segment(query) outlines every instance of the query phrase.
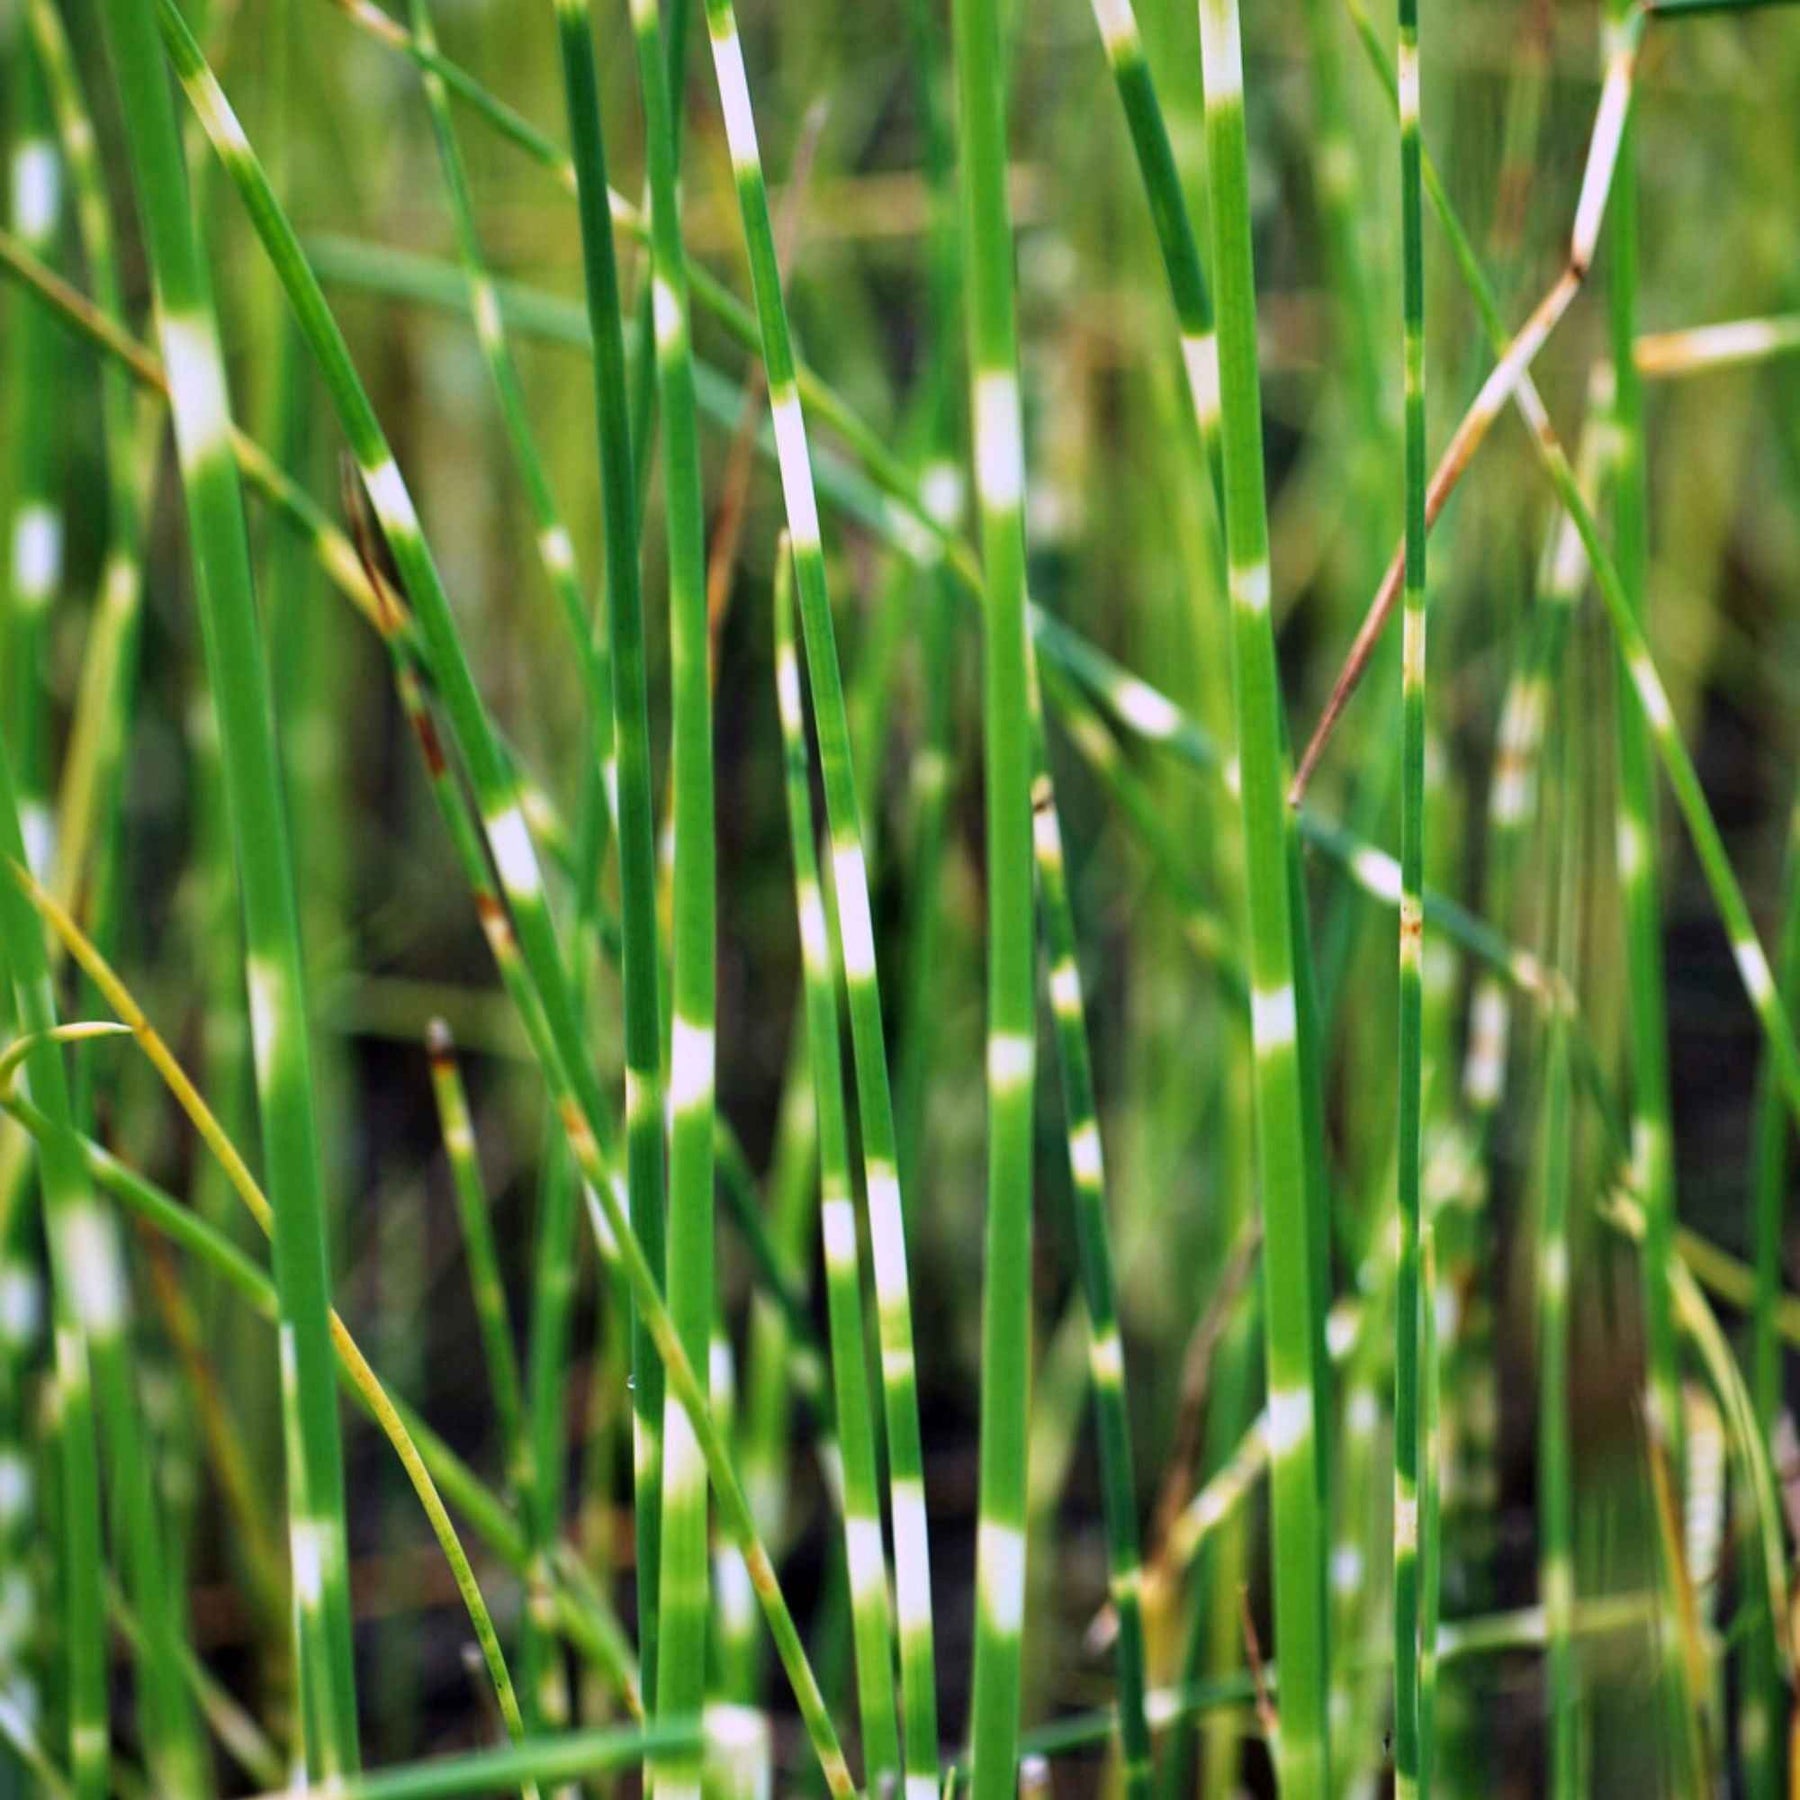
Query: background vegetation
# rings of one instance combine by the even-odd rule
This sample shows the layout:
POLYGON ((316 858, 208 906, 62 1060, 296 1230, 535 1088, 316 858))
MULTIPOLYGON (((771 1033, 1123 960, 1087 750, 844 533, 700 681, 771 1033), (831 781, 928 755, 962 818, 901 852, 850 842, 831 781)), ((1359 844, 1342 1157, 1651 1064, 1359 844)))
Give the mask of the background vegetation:
POLYGON ((0 237, 5 565, 0 638, 0 1794, 941 1793, 1790 1792, 1789 1584, 1800 1478, 1783 1358, 1800 1331, 1786 1221, 1800 986, 1800 388, 1798 29, 1786 9, 1712 0, 1416 7, 884 0, 849 8, 584 0, 525 10, 462 0, 14 0, 0 21, 10 200, 0 237))

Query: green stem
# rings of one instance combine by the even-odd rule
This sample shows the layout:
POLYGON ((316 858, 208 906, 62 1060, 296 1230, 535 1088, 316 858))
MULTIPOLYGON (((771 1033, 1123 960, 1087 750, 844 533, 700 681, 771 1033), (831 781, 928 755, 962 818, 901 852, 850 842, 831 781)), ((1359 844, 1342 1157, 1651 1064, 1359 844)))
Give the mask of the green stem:
POLYGON ((1145 1709, 1146 1660, 1134 1469, 1125 1368, 1107 1216, 1105 1167, 1063 843, 1039 707, 1033 698, 1034 761, 1033 822, 1038 891, 1064 1109, 1068 1172, 1075 1203, 1080 1279, 1089 1319, 1089 1366, 1094 1396, 1109 1563, 1109 1588, 1118 1623, 1117 1658, 1125 1793, 1133 1800, 1147 1800, 1153 1772, 1149 1729, 1145 1709))
POLYGON ((431 1079, 456 1202, 491 1392, 509 1467, 517 1481, 523 1449, 521 1383, 518 1361, 468 1103, 449 1027, 435 1019, 426 1033, 431 1079))
MULTIPOLYGON (((558 0, 556 15, 565 102, 576 172, 585 298, 594 355, 617 764, 619 862, 624 930, 627 1188, 633 1228, 658 1285, 665 1279, 665 1179, 654 816, 650 779, 645 650, 630 409, 591 12, 584 0, 558 0)), ((631 1359, 634 1418, 639 1632, 647 1687, 653 1695, 659 1664, 664 1378, 642 1316, 634 1322, 631 1359)))
POLYGON ((272 702, 251 574, 240 489, 229 446, 229 403, 208 272, 200 250, 181 141, 149 0, 107 0, 105 20, 152 270, 190 532, 244 916, 246 969, 265 1166, 276 1208, 275 1271, 282 1302, 282 1392, 287 1427, 289 1519, 308 1770, 327 1782, 355 1772, 358 1757, 341 1447, 330 1364, 329 1261, 314 1116, 305 988, 286 808, 275 745, 272 702))
POLYGON ((984 757, 988 906, 988 1139, 975 1640, 971 1722, 971 1791, 975 1800, 1010 1800, 1016 1789, 1026 1551, 1035 1043, 1031 814, 1031 679, 1026 617, 1024 461, 1007 169, 1006 92, 1008 63, 996 0, 956 0, 952 15, 964 203, 965 281, 977 504, 987 600, 984 648, 984 757))
POLYGON ((863 1327, 858 1229, 852 1191, 838 1019, 837 975, 842 952, 834 947, 819 879, 799 671, 793 640, 791 562, 785 554, 778 559, 775 597, 776 667, 805 989, 806 1034, 818 1122, 822 1225, 832 1353, 831 1366, 843 1463, 844 1544, 848 1567, 864 1757, 864 1786, 874 1792, 900 1773, 900 1756, 893 1673, 894 1650, 863 1327))
POLYGON ((1276 1648, 1285 1673, 1278 1764, 1283 1793, 1300 1800, 1329 1792, 1327 1597, 1315 1371, 1316 1321, 1327 1297, 1316 1293, 1305 1165, 1306 1118, 1298 1056, 1292 901, 1287 862, 1286 755, 1269 599, 1270 588, 1240 28, 1237 0, 1205 0, 1200 15, 1219 333, 1222 459, 1248 916, 1258 1160, 1265 1223, 1266 1357, 1272 1440, 1273 1545, 1276 1648))
MULTIPOLYGON (((661 32, 659 0, 633 0, 632 12, 645 114, 652 236, 651 291, 668 544, 673 698, 671 778, 674 827, 670 1191, 667 1288, 670 1308, 690 1361, 702 1367, 713 1323, 713 1238, 715 1031, 715 830, 704 509, 692 364, 686 259, 680 229, 676 127, 661 32)), ((662 1562, 658 1585, 660 1640, 655 1686, 657 1717, 673 1719, 699 1710, 706 1693, 708 1558, 705 1470, 686 1418, 673 1397, 665 1404, 662 1562)), ((700 1793, 698 1764, 683 1763, 658 1776, 657 1793, 700 1793)))
POLYGON ((1400 1231, 1396 1293, 1394 1484, 1395 1784, 1398 1800, 1427 1797, 1421 1777, 1420 1617, 1432 1602, 1421 1594, 1420 1498, 1421 1356, 1424 1328, 1419 1268, 1422 1161, 1426 705, 1427 545, 1420 79, 1417 0, 1399 0, 1398 69, 1400 128, 1404 390, 1404 549, 1401 784, 1401 894, 1399 924, 1398 1214, 1400 1231))
POLYGON ((732 0, 705 0, 712 54, 746 244, 794 565, 830 837, 832 889, 842 932, 848 1008, 874 1267, 893 1521, 907 1800, 917 1800, 937 1779, 937 1721, 929 1551, 904 1218, 860 810, 821 539, 812 459, 744 60, 732 0))

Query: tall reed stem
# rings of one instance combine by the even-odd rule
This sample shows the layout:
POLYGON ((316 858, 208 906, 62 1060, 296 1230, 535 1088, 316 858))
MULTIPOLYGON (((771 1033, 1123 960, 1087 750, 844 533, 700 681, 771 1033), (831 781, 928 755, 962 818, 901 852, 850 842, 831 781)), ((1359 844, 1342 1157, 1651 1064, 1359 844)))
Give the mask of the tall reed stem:
POLYGON ((857 1686, 863 1738, 864 1785, 873 1792, 901 1771, 894 1689, 894 1649, 863 1326, 858 1228, 851 1184, 833 942, 819 879, 798 663, 793 638, 791 561, 784 553, 777 564, 775 599, 776 673, 784 749, 785 782, 802 945, 806 1035, 818 1121, 822 1227, 832 1354, 832 1377, 843 1462, 844 1535, 854 1633, 857 1686))
POLYGON ((1009 1800, 1016 1787, 1026 1550, 1035 1042, 1031 813, 1031 683, 1026 622, 1023 429, 1019 388, 1011 221, 1005 186, 1007 57, 996 0, 956 0, 952 15, 964 202, 964 237, 975 486, 987 601, 984 647, 984 759, 988 901, 988 1156, 971 1774, 974 1800, 1009 1800))
MULTIPOLYGON (((586 307, 593 340, 616 744, 618 835, 624 942, 627 1185, 634 1231, 659 1282, 665 1281, 664 1158, 654 810, 650 788, 645 654, 630 406, 591 14, 586 0, 558 0, 556 15, 566 108, 576 173, 586 307)), ((635 1454, 639 1633, 647 1690, 652 1692, 659 1667, 664 1375, 642 1318, 634 1326, 631 1356, 635 1454)))
POLYGON ((705 0, 712 56, 744 232, 794 565, 831 849, 831 886, 840 926, 874 1269, 893 1522, 906 1800, 920 1800, 938 1784, 935 1661, 927 1519, 904 1215, 860 809, 821 538, 814 474, 756 127, 732 0, 705 0))
POLYGON ((1426 479, 1420 83, 1417 0, 1399 0, 1398 77, 1400 112, 1404 398, 1404 631, 1402 656, 1401 893, 1399 924, 1398 1206, 1400 1232, 1395 1317, 1394 1541, 1395 1741, 1396 1793, 1400 1800, 1421 1794, 1420 1615, 1432 1607, 1420 1592, 1421 1349, 1424 1338, 1420 1273, 1420 1219, 1422 1178, 1424 885, 1426 806, 1426 479))
POLYGON ((1242 60, 1237 0, 1204 0, 1200 12, 1220 369, 1222 466, 1246 878, 1258 1160, 1264 1218, 1265 1346, 1270 1424, 1276 1650, 1283 1676, 1278 1768, 1284 1794, 1299 1800, 1329 1792, 1327 1602, 1319 1427, 1315 1412, 1318 1323, 1327 1297, 1317 1292, 1305 1163, 1306 1118, 1299 1061, 1293 913, 1287 854, 1286 749, 1272 625, 1242 60))
MULTIPOLYGON (((688 286, 679 212, 676 130, 657 0, 631 0, 645 115, 652 241, 650 272, 668 547, 673 707, 671 777, 674 834, 670 1086, 671 1148, 667 1286, 670 1308, 690 1361, 701 1367, 713 1326, 714 1063, 715 1059, 715 893, 714 796, 704 509, 690 340, 688 286)), ((658 1591, 661 1636, 655 1686, 658 1718, 670 1720, 698 1711, 706 1695, 708 1562, 706 1469, 680 1403, 670 1396, 664 1414, 664 1531, 658 1591)), ((658 1793, 699 1795, 700 1768, 690 1760, 656 1781, 658 1793)))

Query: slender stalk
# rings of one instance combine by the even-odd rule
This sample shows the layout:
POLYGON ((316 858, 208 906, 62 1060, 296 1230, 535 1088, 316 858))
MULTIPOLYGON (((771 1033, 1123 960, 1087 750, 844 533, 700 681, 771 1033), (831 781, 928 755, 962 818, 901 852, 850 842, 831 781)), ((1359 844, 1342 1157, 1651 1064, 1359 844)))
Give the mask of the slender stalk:
POLYGON ((1399 0, 1398 59, 1400 126, 1404 396, 1404 633, 1402 658, 1401 893, 1399 920, 1398 1209, 1399 1229, 1395 1322, 1394 1520, 1395 1780, 1397 1800, 1426 1795, 1421 1776, 1420 1618, 1431 1602, 1421 1595, 1419 1508, 1423 1318, 1419 1267, 1422 1166, 1424 885, 1426 810, 1427 545, 1420 79, 1417 0, 1399 0))
POLYGON ((1305 1112, 1298 1059, 1292 904, 1287 865, 1286 758, 1269 599, 1269 569, 1239 18, 1236 0, 1205 0, 1200 11, 1221 385, 1221 447, 1246 878, 1259 1176, 1265 1225, 1266 1358, 1270 1416, 1276 1647, 1284 1672, 1278 1765, 1283 1792, 1297 1799, 1329 1792, 1327 1596, 1314 1359, 1317 1317, 1326 1297, 1313 1292, 1315 1270, 1304 1161, 1305 1112))
MULTIPOLYGON (((28 314, 17 322, 8 345, 9 488, 8 553, 4 575, 4 629, 8 728, 16 776, 21 827, 35 867, 46 868, 52 853, 49 795, 51 725, 44 682, 50 612, 65 579, 62 449, 53 405, 61 348, 38 315, 28 314)), ((14 136, 8 160, 12 226, 27 245, 49 262, 59 255, 65 215, 63 158, 57 142, 40 57, 21 42, 11 61, 14 136)))
MULTIPOLYGON (((671 780, 674 826, 670 1201, 667 1287, 671 1311, 691 1361, 700 1366, 713 1325, 714 1064, 715 1060, 715 870, 710 661, 704 510, 691 353, 686 259, 680 231, 676 130, 657 0, 633 0, 632 13, 645 113, 652 235, 651 280, 668 543, 673 697, 671 780)), ((665 1405, 662 1563, 658 1588, 660 1639, 655 1689, 658 1718, 672 1719, 699 1710, 706 1693, 708 1562, 705 1470, 685 1415, 672 1396, 665 1405)), ((658 1793, 699 1795, 699 1765, 683 1762, 658 1777, 658 1793)))
POLYGON ((835 971, 837 963, 819 880, 799 673, 793 639, 791 562, 785 554, 778 558, 775 595, 776 675, 782 727, 788 811, 802 943, 807 1039, 818 1120, 822 1223, 832 1351, 831 1367, 843 1461, 844 1538, 855 1639, 856 1672, 864 1751, 864 1786, 874 1792, 901 1771, 893 1672, 894 1647, 869 1395, 856 1215, 851 1185, 835 971))
POLYGON ((977 501, 987 597, 984 667, 984 760, 988 896, 988 1158, 982 1358, 976 1635, 972 1695, 971 1791, 976 1800, 1001 1800, 1016 1791, 1020 1718, 1020 1653, 1025 1589, 1035 1028, 1033 985, 1030 687, 1024 523, 1024 468, 1010 214, 1005 189, 1007 59, 995 0, 957 0, 952 17, 964 203, 965 274, 977 501))
MULTIPOLYGON (((116 865, 117 826, 123 791, 119 770, 129 733, 142 591, 142 510, 139 491, 154 460, 141 410, 133 404, 131 382, 125 371, 109 360, 100 374, 107 480, 107 544, 94 614, 84 650, 81 686, 60 788, 53 839, 58 890, 70 898, 84 873, 99 904, 110 894, 116 865)), ((29 0, 25 14, 73 188, 73 212, 96 303, 115 316, 120 308, 120 285, 111 219, 92 120, 66 31, 52 0, 29 0)))
MULTIPOLYGON (((653 806, 650 785, 645 656, 631 424, 591 12, 586 0, 557 0, 556 17, 565 102, 576 173, 586 307, 595 356, 597 416, 616 739, 618 836, 624 939, 627 1188, 634 1232, 658 1284, 665 1278, 665 1182, 661 1074, 662 1042, 653 806)), ((659 1677, 664 1379, 641 1307, 631 1338, 639 1633, 648 1687, 659 1677)))
POLYGON ((929 1551, 904 1218, 860 812, 820 534, 813 467, 744 60, 732 0, 705 0, 712 54, 748 254, 794 565, 831 845, 831 884, 840 924, 874 1269, 893 1521, 907 1800, 919 1800, 937 1782, 937 1724, 929 1551))
MULTIPOLYGON (((1618 162, 1622 132, 1631 105, 1642 14, 1632 10, 1611 39, 1565 266, 1517 333, 1507 335, 1491 287, 1429 155, 1421 153, 1421 183, 1449 237, 1454 258, 1475 300, 1497 362, 1458 426, 1433 473, 1426 495, 1427 524, 1434 523, 1502 410, 1510 400, 1540 447, 1563 454, 1529 371, 1532 362, 1571 305, 1592 267, 1618 162)), ((1405 541, 1390 563, 1297 769, 1292 795, 1298 801, 1405 585, 1405 541)), ((1372 65, 1397 113, 1404 114, 1404 96, 1360 0, 1346 0, 1372 65)))
POLYGON ((449 1027, 441 1020, 433 1020, 426 1034, 431 1080, 456 1202, 491 1393, 508 1462, 517 1481, 523 1451, 521 1377, 469 1107, 449 1027))
POLYGON ((1043 735, 1041 709, 1034 698, 1033 846, 1064 1109, 1068 1172, 1074 1196, 1081 1284, 1089 1321, 1089 1366, 1094 1396, 1109 1559, 1109 1589, 1117 1621, 1117 1660, 1125 1793, 1133 1800, 1147 1800, 1153 1772, 1149 1729, 1145 1709, 1146 1662, 1134 1468, 1124 1361, 1107 1216, 1105 1167, 1061 829, 1043 735))
MULTIPOLYGON (((427 64, 421 74, 467 287, 469 308, 514 461, 527 495, 539 561, 556 597, 581 666, 595 744, 605 764, 613 757, 612 702, 606 661, 590 630, 577 557, 527 416, 519 375, 507 338, 499 301, 481 246, 466 167, 454 133, 446 84, 436 67, 427 64)), ((437 45, 427 0, 411 0, 410 12, 416 41, 431 51, 437 45)), ((608 765, 601 792, 611 792, 614 772, 608 765)))
POLYGON ((1147 199, 1180 335, 1187 394, 1209 468, 1217 474, 1219 449, 1219 374, 1212 305, 1193 227, 1183 195, 1166 122, 1131 0, 1093 0, 1093 9, 1147 199))
POLYGON ((330 1366, 328 1254, 313 1108, 305 990, 289 836, 238 480, 228 447, 229 403, 208 274, 189 207, 187 171, 149 0, 108 0, 105 21, 152 267, 164 360, 171 372, 171 402, 238 868, 257 1090, 265 1162, 275 1203, 275 1264, 283 1311, 282 1389, 290 1460, 288 1518, 309 1771, 328 1781, 353 1773, 358 1761, 341 1447, 330 1366))

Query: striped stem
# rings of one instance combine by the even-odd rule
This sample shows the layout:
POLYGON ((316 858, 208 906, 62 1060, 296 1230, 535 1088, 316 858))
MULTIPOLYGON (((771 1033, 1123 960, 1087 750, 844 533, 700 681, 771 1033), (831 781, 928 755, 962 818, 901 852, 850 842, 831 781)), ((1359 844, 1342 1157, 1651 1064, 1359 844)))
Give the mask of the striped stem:
POLYGON ((522 1475, 522 1394, 518 1360, 468 1102, 450 1029, 442 1020, 433 1020, 426 1034, 430 1076, 455 1197, 491 1393, 508 1462, 516 1483, 522 1475))
MULTIPOLYGON (((598 436, 616 739, 619 866, 625 932, 624 959, 627 1184, 632 1224, 655 1281, 665 1280, 665 1184, 654 816, 650 785, 645 651, 630 411, 591 11, 585 0, 557 0, 556 17, 565 102, 576 172, 586 310, 594 348, 598 436)), ((639 1301, 631 1351, 639 1633, 647 1686, 653 1694, 659 1658, 664 1378, 639 1301)), ((579 1050, 570 1045, 570 1067, 580 1062, 579 1050)))
POLYGON ((1068 1170, 1075 1206, 1080 1278, 1089 1321, 1089 1365, 1094 1397, 1110 1567, 1109 1589, 1116 1618, 1119 1707, 1125 1793, 1133 1800, 1147 1800, 1153 1771, 1145 1702, 1146 1664, 1135 1482, 1124 1362, 1107 1217, 1105 1169, 1063 841, 1038 704, 1034 699, 1033 845, 1064 1111, 1068 1170))
POLYGON ((1421 1779, 1421 1614, 1434 1608, 1421 1585, 1420 1519, 1421 1357, 1425 1326, 1419 1266, 1422 1185, 1424 886, 1426 811, 1427 544, 1420 78, 1417 0, 1399 0, 1398 67, 1400 114, 1404 400, 1404 541, 1401 786, 1401 891, 1399 926, 1398 1205, 1399 1235, 1395 1315, 1394 1521, 1395 1789, 1398 1800, 1424 1799, 1429 1787, 1421 1779))
MULTIPOLYGON (((83 876, 102 903, 110 891, 123 786, 119 773, 131 718, 142 588, 142 488, 154 459, 142 410, 133 405, 131 381, 110 359, 100 374, 107 481, 107 542, 94 614, 84 649, 81 683, 62 776, 53 837, 57 888, 69 898, 83 876)), ((111 219, 93 124, 66 30, 52 0, 29 0, 24 12, 69 174, 77 232, 96 302, 106 313, 119 313, 121 292, 111 219)))
POLYGON ((842 935, 852 1052, 870 1224, 891 1486, 907 1800, 918 1800, 937 1783, 937 1726, 929 1551, 904 1218, 859 803, 820 534, 813 466, 741 43, 731 0, 705 0, 713 60, 747 250, 793 558, 831 848, 831 884, 842 935))
POLYGON ((351 1774, 358 1762, 341 1448, 330 1365, 329 1272, 293 870, 264 650, 251 576, 240 489, 228 444, 229 402, 208 274, 188 199, 188 177, 149 0, 107 0, 105 22, 149 252, 189 525, 239 878, 256 1081, 265 1163, 276 1204, 275 1269, 283 1307, 281 1372, 288 1447, 289 1531, 309 1772, 325 1781, 351 1774))
MULTIPOLYGON (((715 870, 710 657, 703 499, 691 354, 686 259, 680 232, 676 131, 661 34, 660 0, 634 0, 631 7, 645 111, 652 233, 651 288, 668 541, 673 699, 671 786, 673 796, 672 1043, 669 1096, 671 1133, 667 1285, 670 1308, 690 1361, 701 1366, 713 1324, 714 1065, 715 1061, 715 870)), ((700 1710, 706 1691, 708 1560, 705 1470, 680 1405, 671 1397, 665 1405, 662 1560, 658 1588, 660 1642, 655 1681, 657 1717, 671 1719, 700 1710)), ((658 1774, 657 1793, 699 1796, 700 1767, 688 1761, 658 1774)))
POLYGON ((955 0, 953 36, 963 191, 963 220, 975 483, 986 591, 983 728, 987 866, 987 1065, 988 1137, 974 1667, 971 1706, 971 1790, 974 1800, 1010 1800, 1018 1781, 1022 1633, 1026 1570, 1035 1032, 1032 903, 1032 681, 1026 619, 1024 468, 1010 212, 1005 187, 1007 58, 995 0, 955 0))
MULTIPOLYGON (((61 347, 40 317, 27 313, 11 334, 8 348, 10 499, 3 613, 8 721, 22 831, 35 869, 47 869, 52 852, 49 796, 51 724, 44 683, 50 613, 65 577, 60 445, 54 401, 61 347)), ((57 258, 63 233, 65 179, 39 57, 22 42, 11 59, 14 138, 8 158, 12 226, 22 240, 48 262, 57 258)))
POLYGON ((858 1694, 864 1750, 864 1786, 875 1792, 901 1770, 893 1672, 894 1646, 867 1373, 856 1216, 851 1183, 835 970, 841 952, 834 947, 819 881, 799 671, 793 640, 791 563, 785 554, 778 557, 775 596, 776 670, 805 987, 806 1034, 818 1122, 822 1226, 832 1354, 831 1366, 843 1463, 844 1545, 849 1574, 858 1694))
POLYGON ((1091 0, 1093 10, 1145 192, 1180 335, 1187 399, 1197 425, 1208 467, 1217 473, 1219 446, 1219 373, 1212 305, 1165 120, 1131 0, 1091 0))
MULTIPOLYGON (((62 577, 64 521, 60 505, 60 448, 55 434, 51 394, 63 348, 41 314, 24 307, 10 317, 5 357, 7 440, 3 471, 6 535, 0 581, 0 690, 7 704, 5 735, 18 768, 20 823, 26 848, 42 864, 52 848, 45 786, 48 720, 42 655, 48 617, 62 577)), ((27 1557, 35 1516, 27 1389, 43 1285, 29 1223, 25 1145, 9 1133, 0 1219, 0 1267, 21 1298, 18 1327, 0 1345, 0 1465, 19 1500, 0 1517, 0 1559, 7 1568, 0 1639, 0 1686, 27 1701, 39 1697, 32 1667, 34 1640, 42 1640, 44 1588, 27 1557)), ((26 41, 17 10, 0 27, 10 128, 7 156, 8 224, 46 262, 59 258, 63 210, 63 159, 51 131, 41 53, 26 41)), ((0 1789, 10 1790, 22 1776, 12 1756, 0 1756, 0 1789)), ((13 1014, 11 981, 0 981, 0 1017, 13 1014)))
POLYGON ((1222 459, 1248 920, 1258 1159, 1265 1232, 1266 1359, 1270 1417, 1276 1652, 1283 1668, 1282 1725, 1277 1753, 1282 1790, 1294 1800, 1330 1792, 1325 1524, 1321 1502, 1321 1453, 1315 1409, 1317 1319, 1327 1297, 1313 1292, 1315 1268, 1305 1166, 1306 1116, 1298 1058, 1292 902, 1288 867, 1284 730, 1269 601, 1269 570, 1240 30, 1237 0, 1203 0, 1200 16, 1219 342, 1222 459))

